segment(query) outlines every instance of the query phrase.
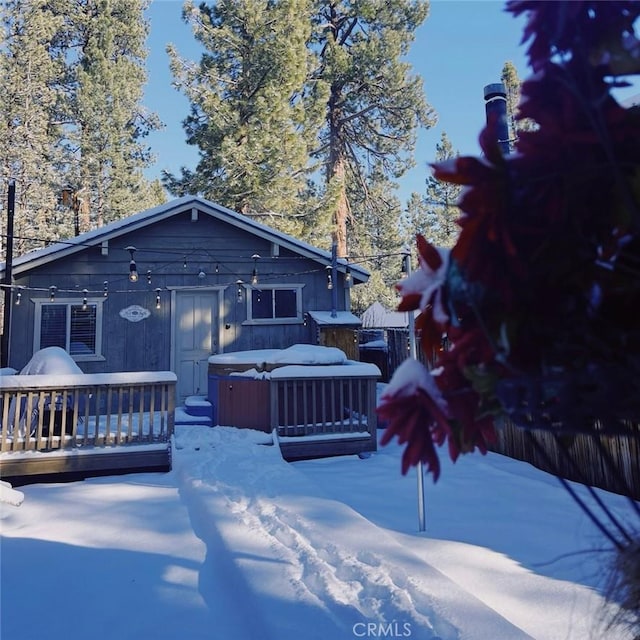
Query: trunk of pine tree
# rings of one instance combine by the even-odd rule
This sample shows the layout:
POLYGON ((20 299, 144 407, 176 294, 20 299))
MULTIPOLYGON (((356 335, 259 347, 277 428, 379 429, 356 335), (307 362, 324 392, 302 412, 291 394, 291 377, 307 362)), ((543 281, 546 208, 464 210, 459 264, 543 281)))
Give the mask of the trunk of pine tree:
POLYGON ((338 191, 335 203, 334 220, 334 229, 332 235, 332 240, 337 244, 337 257, 345 257, 348 255, 347 248, 347 221, 349 214, 349 205, 346 192, 345 175, 345 162, 341 157, 333 167, 333 173, 331 178, 331 182, 335 181, 337 183, 338 191))
POLYGON ((337 245, 337 257, 347 257, 347 221, 349 213, 349 204, 346 189, 346 161, 344 153, 344 145, 341 120, 342 114, 339 105, 341 98, 341 86, 336 83, 332 83, 328 104, 329 136, 329 145, 330 149, 327 168, 327 181, 328 191, 332 195, 333 217, 332 241, 337 245))

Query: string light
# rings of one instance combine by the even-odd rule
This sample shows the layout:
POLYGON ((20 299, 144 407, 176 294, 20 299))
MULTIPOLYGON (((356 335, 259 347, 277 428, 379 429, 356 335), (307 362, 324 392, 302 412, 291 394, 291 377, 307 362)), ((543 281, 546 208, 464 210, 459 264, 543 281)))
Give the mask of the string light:
POLYGON ((161 309, 161 300, 160 293, 161 295, 161 290, 160 288, 156 288, 155 290, 156 294, 156 309, 159 310, 161 309))
POLYGON ((183 259, 183 269, 187 270, 187 259, 186 254, 183 259))
POLYGON ((49 291, 50 301, 51 303, 55 302, 55 298, 57 287, 52 285, 52 286, 49 287, 49 291))
POLYGON ((16 296, 15 306, 19 306, 21 303, 22 292, 19 290, 18 289, 16 296))
POLYGON ((108 295, 108 282, 106 279, 103 284, 103 296, 106 298, 108 295))
POLYGON ((252 258, 254 261, 254 265, 252 273, 251 284, 255 286, 256 285, 258 284, 257 260, 261 258, 259 254, 254 254, 253 253, 252 258))
POLYGON ((346 288, 347 287, 351 287, 352 285, 352 277, 351 270, 349 266, 346 267, 345 275, 344 279, 346 288))
POLYGON ((134 246, 129 246, 124 249, 130 253, 129 278, 130 282, 138 282, 138 275, 136 263, 134 257, 134 255, 137 250, 134 246))
POLYGON ((236 283, 237 285, 237 301, 238 303, 242 303, 243 299, 243 291, 242 284, 243 286, 243 281, 239 279, 236 283))
POLYGON ((87 295, 88 297, 88 291, 87 289, 83 289, 83 291, 82 310, 85 311, 87 310, 88 302, 87 295))
POLYGON ((152 284, 152 275, 151 270, 147 270, 147 284, 150 285, 152 284))
POLYGON ((329 265, 326 266, 327 278, 327 289, 332 291, 333 287, 333 283, 332 272, 331 274, 332 267, 329 265))

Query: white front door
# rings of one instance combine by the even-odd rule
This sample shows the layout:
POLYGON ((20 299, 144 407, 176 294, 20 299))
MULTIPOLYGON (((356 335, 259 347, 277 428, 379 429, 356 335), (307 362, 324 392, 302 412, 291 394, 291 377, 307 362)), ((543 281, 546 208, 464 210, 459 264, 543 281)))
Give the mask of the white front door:
POLYGON ((176 294, 176 312, 174 322, 174 370, 177 376, 177 402, 182 405, 186 397, 193 395, 207 395, 208 375, 208 357, 217 352, 218 344, 218 293, 213 291, 178 290, 176 294))

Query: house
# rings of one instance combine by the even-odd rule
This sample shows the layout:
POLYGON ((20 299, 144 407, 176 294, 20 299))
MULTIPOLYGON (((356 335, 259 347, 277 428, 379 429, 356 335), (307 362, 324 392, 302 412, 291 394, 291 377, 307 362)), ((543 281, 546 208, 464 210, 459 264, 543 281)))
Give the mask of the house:
MULTIPOLYGON (((365 269, 223 207, 197 197, 187 196, 14 259, 12 266, 13 286, 5 291, 5 300, 11 303, 9 339, 5 365, 20 370, 37 350, 50 346, 65 347, 84 372, 92 374, 129 371, 173 371, 177 376, 177 403, 190 396, 206 393, 208 358, 213 354, 259 349, 281 349, 297 343, 329 344, 322 327, 330 327, 333 336, 342 325, 352 333, 359 320, 350 314, 350 286, 366 282, 369 275, 365 269)), ((5 264, 1 264, 0 277, 5 278, 5 264)))

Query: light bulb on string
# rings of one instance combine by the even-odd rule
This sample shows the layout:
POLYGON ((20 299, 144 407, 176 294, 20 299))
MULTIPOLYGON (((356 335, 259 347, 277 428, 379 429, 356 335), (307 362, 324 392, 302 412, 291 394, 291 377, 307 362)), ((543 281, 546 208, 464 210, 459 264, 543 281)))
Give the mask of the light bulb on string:
POLYGON ((349 266, 346 267, 345 275, 344 279, 346 288, 347 287, 351 287, 352 285, 352 277, 351 270, 349 266))
POLYGON ((254 254, 253 253, 252 258, 254 261, 254 265, 252 273, 251 282, 254 286, 258 284, 258 279, 257 260, 261 258, 259 254, 254 254))
POLYGON ((130 253, 129 278, 130 282, 138 282, 138 273, 136 263, 134 257, 134 255, 137 250, 134 246, 129 246, 124 249, 130 253))
POLYGON ((161 300, 160 293, 161 295, 161 290, 160 288, 156 288, 155 293, 156 291, 156 309, 159 310, 161 309, 161 300))
POLYGON ((88 297, 88 291, 87 289, 83 289, 83 291, 82 310, 85 311, 87 310, 88 302, 87 295, 88 297))
POLYGON ((52 285, 52 286, 49 287, 50 301, 51 303, 55 302, 55 297, 57 289, 57 287, 52 285))
POLYGON ((328 291, 333 289, 333 280, 331 271, 332 267, 328 265, 327 267, 326 265, 327 275, 327 287, 328 291))
POLYGON ((238 303, 242 303, 243 299, 243 290, 242 286, 243 282, 242 280, 237 280, 237 301, 238 303))
POLYGON ((147 284, 150 285, 152 284, 152 274, 151 270, 147 270, 147 284))
POLYGON ((108 282, 106 279, 103 284, 103 296, 106 297, 108 296, 108 282))
POLYGON ((22 292, 19 290, 18 289, 16 296, 15 306, 19 306, 21 303, 22 292))

